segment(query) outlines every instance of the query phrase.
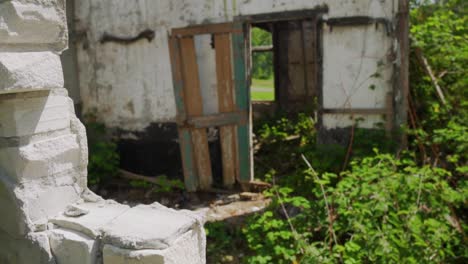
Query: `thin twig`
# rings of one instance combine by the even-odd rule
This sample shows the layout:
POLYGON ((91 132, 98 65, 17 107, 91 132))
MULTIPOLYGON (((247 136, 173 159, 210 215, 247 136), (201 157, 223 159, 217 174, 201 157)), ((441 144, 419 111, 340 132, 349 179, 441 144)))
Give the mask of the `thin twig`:
MULTIPOLYGON (((415 130, 419 128, 417 116, 414 107, 414 103, 412 99, 411 94, 409 94, 408 99, 408 103, 409 107, 408 112, 410 119, 411 124, 414 130, 415 128, 415 130)), ((415 133, 415 135, 419 150, 421 152, 422 158, 422 163, 425 164, 427 155, 424 146, 422 145, 421 140, 417 133, 415 133)))
POLYGON ((322 194, 323 195, 327 211, 327 214, 330 222, 331 228, 330 232, 331 232, 333 240, 336 246, 338 244, 336 236, 336 235, 332 227, 333 222, 332 220, 331 209, 329 204, 328 201, 327 195, 326 195, 324 187, 320 182, 316 172, 313 168, 309 161, 307 159, 303 154, 301 154, 302 158, 309 168, 310 168, 315 179, 319 184, 321 188, 322 194))
MULTIPOLYGON (((296 230, 285 207, 281 197, 279 193, 275 187, 276 186, 275 181, 275 176, 272 177, 273 185, 273 190, 274 190, 283 212, 286 217, 288 223, 293 234, 297 241, 302 239, 298 232, 296 230)), ((304 250, 301 246, 300 251, 301 249, 301 254, 304 254, 304 250)))
MULTIPOLYGON (((342 167, 342 171, 343 171, 347 168, 346 167, 348 164, 352 151, 353 144, 354 142, 354 138, 356 122, 355 124, 354 122, 351 128, 351 131, 350 140, 347 151, 344 162, 342 167)), ((353 116, 353 121, 354 119, 354 114, 353 116)))
POLYGON ((422 190, 422 186, 423 178, 425 175, 425 173, 424 173, 420 175, 419 187, 418 188, 417 204, 417 210, 419 210, 420 206, 420 201, 422 190))
POLYGON ((422 65, 422 66, 426 72, 429 76, 433 85, 436 90, 438 96, 442 103, 445 105, 447 104, 446 101, 445 97, 439 84, 438 83, 437 79, 434 74, 427 60, 424 56, 421 49, 416 47, 415 51, 415 55, 416 53, 418 59, 422 65))

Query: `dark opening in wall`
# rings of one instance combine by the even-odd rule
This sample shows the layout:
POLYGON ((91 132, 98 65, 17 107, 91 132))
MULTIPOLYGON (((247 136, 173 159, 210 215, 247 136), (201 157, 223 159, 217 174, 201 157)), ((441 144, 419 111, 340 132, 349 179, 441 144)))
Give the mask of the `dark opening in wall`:
POLYGON ((278 111, 285 112, 315 112, 318 106, 320 60, 318 43, 319 43, 318 17, 302 18, 297 19, 291 18, 290 20, 272 21, 251 24, 251 74, 252 78, 251 89, 251 95, 254 119, 271 116, 278 111))

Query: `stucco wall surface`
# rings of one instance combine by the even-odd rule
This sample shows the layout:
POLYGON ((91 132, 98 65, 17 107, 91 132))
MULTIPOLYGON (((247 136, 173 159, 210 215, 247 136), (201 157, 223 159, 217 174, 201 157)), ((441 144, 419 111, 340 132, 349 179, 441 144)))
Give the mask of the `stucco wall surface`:
MULTIPOLYGON (((378 17, 393 20, 397 9, 397 0, 269 0, 226 0, 222 1, 210 0, 163 0, 159 1, 145 0, 81 0, 76 2, 77 31, 81 36, 78 40, 78 58, 81 93, 84 112, 97 113, 108 126, 133 131, 143 130, 153 122, 167 122, 175 121, 176 111, 174 99, 168 44, 168 35, 172 28, 205 23, 214 23, 231 21, 237 16, 315 8, 319 6, 328 5, 329 11, 325 18, 360 16, 378 17), (132 37, 146 29, 155 30, 156 36, 153 41, 141 40, 135 43, 124 45, 116 43, 99 43, 104 33, 122 37, 132 37)), ((350 107, 380 106, 383 100, 381 96, 387 90, 391 89, 391 85, 387 81, 391 71, 391 66, 382 68, 384 79, 375 83, 379 88, 369 93, 363 87, 370 86, 370 80, 366 80, 392 44, 392 39, 387 35, 384 27, 365 26, 336 28, 329 30, 326 26, 323 30, 324 38, 324 72, 328 74, 323 81, 324 97, 328 98, 325 104, 334 106, 346 104, 350 107)), ((213 99, 216 94, 216 82, 212 67, 214 62, 213 53, 209 45, 204 45, 204 41, 201 37, 197 42, 197 57, 199 64, 205 108, 204 113, 217 112, 217 104, 213 99)), ((334 122, 324 122, 330 125, 334 122)))

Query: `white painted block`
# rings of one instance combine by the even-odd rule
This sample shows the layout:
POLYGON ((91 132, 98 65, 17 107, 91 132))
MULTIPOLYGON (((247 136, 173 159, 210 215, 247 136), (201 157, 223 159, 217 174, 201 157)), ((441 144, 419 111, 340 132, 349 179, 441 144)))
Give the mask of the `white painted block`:
POLYGON ((206 263, 205 254, 204 252, 205 248, 200 246, 200 234, 195 231, 197 230, 190 230, 179 237, 175 242, 175 243, 165 250, 153 250, 149 249, 145 250, 131 250, 119 248, 108 244, 104 245, 103 254, 104 264, 202 264, 206 263))
POLYGON ((36 90, 47 89, 60 88, 64 87, 64 82, 60 57, 56 54, 52 52, 0 52, 0 92, 10 92, 36 90))
POLYGON ((143 250, 135 251, 123 249, 109 245, 105 245, 103 251, 103 263, 106 264, 165 264, 163 256, 157 251, 151 250, 143 250))
POLYGON ((110 244, 121 248, 134 249, 164 249, 170 247, 178 237, 195 227, 197 223, 195 218, 183 213, 163 207, 159 205, 139 205, 130 209, 123 214, 113 220, 104 227, 103 232, 103 243, 110 244))
POLYGON ((95 203, 85 203, 79 204, 80 207, 90 212, 85 215, 78 217, 68 217, 62 214, 51 219, 50 221, 56 225, 67 229, 74 230, 87 235, 92 238, 95 238, 101 235, 101 230, 112 220, 125 212, 131 208, 126 205, 119 204, 113 201, 109 200, 110 201, 103 201, 95 203))
POLYGON ((17 181, 23 182, 28 179, 37 179, 42 177, 51 176, 67 171, 73 171, 81 167, 81 150, 76 135, 66 135, 33 143, 27 145, 18 147, 0 148, 0 165, 9 177, 17 181))
MULTIPOLYGON (((71 102, 69 98, 65 96, 46 96, 31 98, 20 98, 22 97, 2 100, 0 95, 0 137, 19 137, 31 135, 63 129, 70 127, 70 120, 72 113, 69 111, 71 102)), ((21 93, 16 95, 21 95, 21 93)))
POLYGON ((88 237, 80 233, 71 230, 59 229, 54 229, 49 232, 49 237, 52 253, 56 260, 57 264, 95 264, 97 259, 98 249, 99 244, 95 240, 88 237))
POLYGON ((68 205, 78 201, 80 198, 81 189, 75 185, 69 185, 57 186, 45 184, 39 184, 35 182, 27 184, 26 188, 16 191, 17 195, 23 204, 22 210, 24 210, 26 215, 31 223, 41 222, 62 212, 68 205))
POLYGON ((0 46, 6 44, 55 44, 59 43, 62 48, 66 47, 67 34, 64 6, 63 0, 50 0, 46 1, 38 0, 30 0, 26 2, 19 0, 12 0, 0 3, 0 46))

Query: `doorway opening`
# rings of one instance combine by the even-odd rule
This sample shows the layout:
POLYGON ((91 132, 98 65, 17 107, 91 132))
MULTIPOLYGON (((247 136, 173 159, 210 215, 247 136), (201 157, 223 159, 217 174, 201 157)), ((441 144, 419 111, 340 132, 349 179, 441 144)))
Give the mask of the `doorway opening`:
POLYGON ((318 105, 320 94, 320 71, 321 67, 320 50, 320 16, 324 12, 310 11, 285 13, 280 16, 274 14, 256 15, 247 18, 249 22, 247 27, 250 34, 250 71, 251 83, 250 87, 253 118, 255 120, 271 117, 278 113, 290 113, 307 112, 312 114, 318 111, 318 105))
POLYGON ((251 74, 252 78, 251 89, 251 98, 252 102, 275 102, 274 67, 273 37, 272 30, 267 25, 259 24, 253 26, 251 30, 251 49, 252 67, 251 74))

